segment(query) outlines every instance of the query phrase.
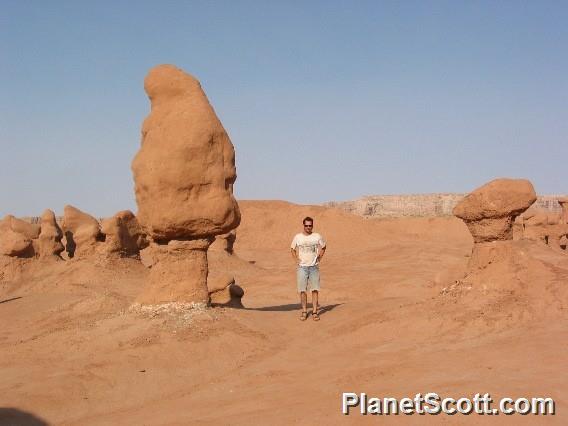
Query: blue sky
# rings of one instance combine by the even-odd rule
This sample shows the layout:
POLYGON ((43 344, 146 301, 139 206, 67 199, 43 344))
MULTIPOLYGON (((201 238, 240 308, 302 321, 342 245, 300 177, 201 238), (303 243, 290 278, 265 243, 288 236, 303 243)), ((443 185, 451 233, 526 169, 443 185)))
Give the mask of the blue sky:
POLYGON ((530 178, 539 194, 568 193, 566 161, 568 153, 568 2, 456 1, 138 1, 0 1, 0 180, 0 214, 38 215, 47 207, 60 213, 67 202, 100 217, 126 208, 136 211, 130 163, 140 144, 140 126, 150 107, 142 83, 150 67, 169 62, 198 77, 235 145, 238 177, 234 190, 239 199, 281 199, 301 203, 351 199, 368 194, 467 192, 496 177, 530 178))

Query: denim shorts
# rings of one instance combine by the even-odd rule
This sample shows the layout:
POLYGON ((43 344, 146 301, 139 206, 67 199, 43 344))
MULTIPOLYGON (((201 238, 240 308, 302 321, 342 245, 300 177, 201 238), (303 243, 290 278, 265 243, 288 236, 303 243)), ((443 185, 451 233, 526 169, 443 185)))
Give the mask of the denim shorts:
POLYGON ((320 281, 319 266, 298 266, 297 271, 297 284, 298 292, 316 291, 320 291, 320 281))

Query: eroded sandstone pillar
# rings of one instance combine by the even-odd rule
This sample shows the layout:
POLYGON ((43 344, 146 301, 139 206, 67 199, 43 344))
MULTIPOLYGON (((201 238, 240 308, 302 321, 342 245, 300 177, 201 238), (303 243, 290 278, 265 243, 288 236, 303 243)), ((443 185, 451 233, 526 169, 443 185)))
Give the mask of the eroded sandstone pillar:
POLYGON ((207 250, 213 239, 197 239, 184 241, 173 240, 165 244, 154 245, 153 249, 154 263, 151 268, 144 292, 137 299, 138 303, 151 305, 174 302, 207 304, 209 300, 207 284, 208 267, 207 260, 207 250))
POLYGON ((142 126, 142 139, 141 146, 132 163, 139 222, 154 242, 153 248, 154 264, 138 302, 149 305, 172 302, 195 303, 208 303, 207 272, 207 250, 216 235, 226 234, 240 224, 240 212, 232 190, 236 178, 235 157, 234 149, 229 137, 215 113, 197 79, 172 65, 161 65, 150 70, 143 84, 151 102, 151 111, 142 126))
POLYGON ((461 201, 456 206, 453 211, 454 215, 463 220, 467 226, 474 240, 474 245, 469 263, 469 270, 485 267, 496 259, 509 255, 513 238, 513 223, 516 217, 529 208, 537 198, 533 185, 528 180, 520 179, 495 179, 470 193, 461 201))

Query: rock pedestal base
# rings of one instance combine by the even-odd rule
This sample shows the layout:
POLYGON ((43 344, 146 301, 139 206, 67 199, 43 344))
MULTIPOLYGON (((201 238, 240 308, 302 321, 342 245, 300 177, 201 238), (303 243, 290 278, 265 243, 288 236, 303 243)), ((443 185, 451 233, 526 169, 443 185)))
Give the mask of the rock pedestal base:
POLYGON ((496 241, 474 244, 470 260, 468 266, 468 271, 471 272, 477 270, 486 268, 490 264, 513 258, 515 257, 514 243, 511 239, 507 241, 496 241))
POLYGON ((154 262, 152 266, 144 290, 136 301, 143 305, 155 305, 174 302, 205 304, 209 304, 209 297, 207 283, 208 268, 207 251, 213 239, 182 240, 172 240, 166 245, 158 245, 153 249, 154 262))

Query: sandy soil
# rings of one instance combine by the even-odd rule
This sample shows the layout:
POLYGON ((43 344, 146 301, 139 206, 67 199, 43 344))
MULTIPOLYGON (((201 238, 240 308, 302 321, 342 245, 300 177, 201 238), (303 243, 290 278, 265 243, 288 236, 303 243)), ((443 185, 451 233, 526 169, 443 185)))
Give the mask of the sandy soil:
POLYGON ((56 425, 319 424, 399 423, 404 424, 568 424, 568 409, 566 284, 568 280, 568 255, 534 243, 518 242, 519 256, 529 260, 494 265, 469 280, 463 279, 473 242, 463 222, 453 218, 364 219, 334 209, 272 201, 241 201, 243 220, 238 232, 234 258, 210 253, 210 270, 232 270, 245 292, 244 309, 218 308, 189 311, 141 311, 130 308, 148 270, 139 262, 130 259, 111 263, 78 260, 52 264, 28 263, 11 279, 0 280, 0 406, 14 408, 13 412, 0 409, 0 424, 7 424, 9 417, 32 423, 32 417, 56 425), (556 416, 366 416, 341 414, 341 392, 365 392, 370 395, 400 397, 430 392, 455 398, 489 392, 493 398, 547 396, 556 399, 556 416), (329 247, 322 264, 321 322, 300 322, 295 283, 295 267, 287 249, 305 214, 315 217, 315 229, 326 237, 329 247))

